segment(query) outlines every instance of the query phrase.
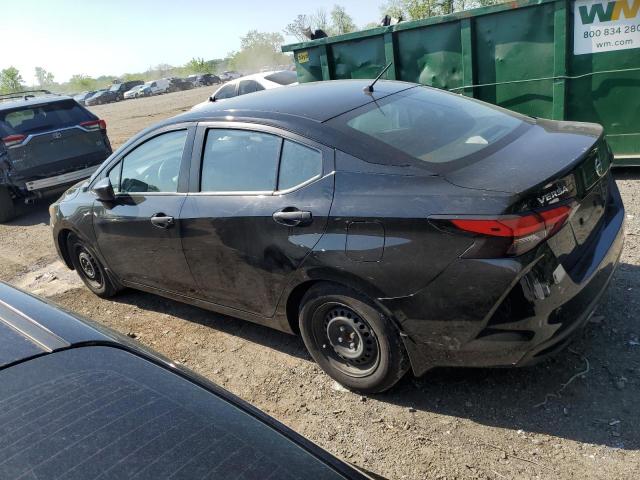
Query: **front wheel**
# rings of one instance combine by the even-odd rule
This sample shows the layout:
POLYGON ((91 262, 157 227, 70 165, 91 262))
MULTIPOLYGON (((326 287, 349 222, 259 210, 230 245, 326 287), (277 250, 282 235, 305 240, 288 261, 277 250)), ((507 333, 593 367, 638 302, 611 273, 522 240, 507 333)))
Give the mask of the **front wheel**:
POLYGON ((118 290, 108 276, 105 269, 90 248, 75 235, 70 233, 67 243, 69 254, 73 265, 77 273, 88 288, 96 295, 103 298, 108 298, 114 296, 118 290))
POLYGON ((372 301, 352 290, 340 286, 327 283, 321 283, 313 287, 307 292, 302 301, 299 315, 300 329, 303 340, 310 354, 323 370, 335 380, 349 389, 363 393, 373 393, 385 391, 397 383, 405 374, 409 368, 408 358, 397 329, 372 301))

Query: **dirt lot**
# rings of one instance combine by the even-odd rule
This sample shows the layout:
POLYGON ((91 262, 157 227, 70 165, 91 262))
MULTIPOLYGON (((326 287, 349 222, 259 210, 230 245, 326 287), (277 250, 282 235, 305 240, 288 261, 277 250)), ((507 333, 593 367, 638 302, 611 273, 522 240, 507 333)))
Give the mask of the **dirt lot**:
MULTIPOLYGON (((299 338, 144 293, 129 291, 107 302, 92 295, 56 258, 48 225, 47 202, 42 202, 11 223, 0 227, 0 278, 48 297, 64 307, 127 334, 218 383, 267 412, 340 457, 392 479, 452 478, 640 479, 640 294, 640 170, 617 170, 616 175, 627 209, 626 245, 619 270, 596 315, 567 351, 537 367, 515 370, 440 369, 418 379, 407 377, 391 393, 365 398, 342 389, 321 372, 311 360, 299 338)), ((206 88, 92 108, 107 123, 114 148, 133 134, 160 119, 174 115, 205 99, 211 89, 206 88)))

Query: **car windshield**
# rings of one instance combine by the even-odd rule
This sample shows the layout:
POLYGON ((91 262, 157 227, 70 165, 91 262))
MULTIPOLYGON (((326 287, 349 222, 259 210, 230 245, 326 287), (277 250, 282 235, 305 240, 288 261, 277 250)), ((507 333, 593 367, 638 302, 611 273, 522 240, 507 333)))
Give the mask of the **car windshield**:
POLYGON ((76 102, 72 100, 64 100, 22 108, 14 109, 0 112, 0 137, 17 134, 27 134, 70 126, 77 125, 81 122, 91 120, 93 117, 76 102))
POLYGON ((108 89, 111 91, 118 91, 120 89, 120 85, 122 84, 114 84, 108 89))
POLYGON ((368 104, 339 116, 329 122, 332 126, 366 140, 392 147, 391 153, 399 151, 413 158, 433 165, 450 163, 480 152, 502 140, 524 124, 525 117, 488 104, 445 92, 424 87, 416 87, 368 104))
POLYGON ((296 72, 290 71, 279 71, 266 76, 264 78, 269 81, 282 85, 289 85, 293 83, 297 82, 297 76, 296 72))

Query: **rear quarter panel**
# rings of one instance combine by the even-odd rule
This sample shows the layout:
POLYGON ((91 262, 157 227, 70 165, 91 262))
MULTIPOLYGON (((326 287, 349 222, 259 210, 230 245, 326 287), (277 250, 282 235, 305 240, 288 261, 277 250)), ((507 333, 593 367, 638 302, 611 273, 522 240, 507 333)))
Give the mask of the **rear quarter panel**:
POLYGON ((306 268, 327 271, 334 270, 334 278, 344 278, 346 283, 378 298, 389 298, 407 296, 423 288, 468 248, 474 242, 470 238, 448 234, 437 229, 428 220, 429 215, 463 212, 501 211, 506 201, 501 196, 489 195, 485 192, 457 188, 437 176, 419 175, 403 175, 403 168, 382 173, 368 171, 371 164, 352 162, 346 171, 338 167, 334 199, 326 232, 305 264, 306 268))

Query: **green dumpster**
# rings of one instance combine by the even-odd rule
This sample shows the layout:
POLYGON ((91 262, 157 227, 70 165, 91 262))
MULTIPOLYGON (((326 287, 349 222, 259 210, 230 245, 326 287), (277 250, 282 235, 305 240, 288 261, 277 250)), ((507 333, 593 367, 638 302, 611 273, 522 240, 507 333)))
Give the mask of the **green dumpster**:
POLYGON ((640 165, 640 0, 517 0, 508 3, 333 37, 283 46, 283 52, 293 52, 299 81, 306 82, 325 80, 375 77, 387 64, 392 63, 385 78, 419 83, 467 95, 536 117, 594 122, 602 124, 615 155, 617 165, 640 165))

